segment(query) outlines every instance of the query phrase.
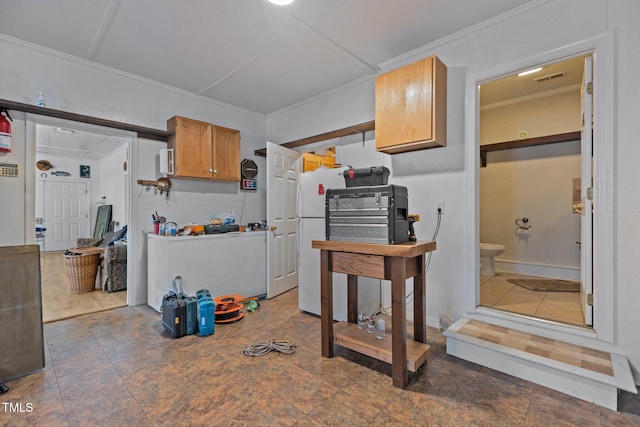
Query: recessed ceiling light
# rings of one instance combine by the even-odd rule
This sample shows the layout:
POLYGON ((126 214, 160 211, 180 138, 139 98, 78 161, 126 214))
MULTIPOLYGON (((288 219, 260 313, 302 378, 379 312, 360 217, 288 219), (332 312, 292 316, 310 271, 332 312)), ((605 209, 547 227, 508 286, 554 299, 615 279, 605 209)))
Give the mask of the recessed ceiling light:
POLYGON ((68 135, 73 134, 75 131, 71 129, 63 128, 59 127, 55 127, 51 130, 56 133, 68 135))
POLYGON ((282 6, 291 4, 294 0, 268 0, 273 4, 282 6))
POLYGON ((520 77, 535 73, 541 71, 542 67, 539 67, 532 69, 518 73, 519 78, 520 77))

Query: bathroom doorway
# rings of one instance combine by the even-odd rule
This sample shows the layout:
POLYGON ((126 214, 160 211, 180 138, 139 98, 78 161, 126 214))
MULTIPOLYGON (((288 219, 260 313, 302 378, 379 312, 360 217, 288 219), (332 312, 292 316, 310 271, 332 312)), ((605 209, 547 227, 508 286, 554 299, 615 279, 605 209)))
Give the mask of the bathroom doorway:
MULTIPOLYGON (((526 69, 479 84, 479 145, 481 165, 479 172, 479 241, 503 247, 493 258, 494 269, 481 268, 482 274, 479 281, 479 305, 513 314, 583 327, 592 326, 590 301, 592 264, 591 259, 592 210, 586 194, 592 183, 591 139, 583 140, 583 136, 591 137, 591 120, 587 120, 588 132, 582 132, 583 116, 591 118, 591 96, 583 91, 589 81, 592 55, 588 53, 526 69)), ((492 258, 481 258, 484 265, 492 258)))

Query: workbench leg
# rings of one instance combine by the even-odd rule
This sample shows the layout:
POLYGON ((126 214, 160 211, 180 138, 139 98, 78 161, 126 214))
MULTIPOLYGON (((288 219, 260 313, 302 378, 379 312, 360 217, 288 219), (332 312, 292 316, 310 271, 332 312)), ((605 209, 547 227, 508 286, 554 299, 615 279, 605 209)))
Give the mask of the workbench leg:
POLYGON ((347 298, 348 316, 347 318, 349 323, 357 323, 358 311, 358 276, 349 274, 347 276, 347 298))
POLYGON ((418 269, 419 273, 414 277, 414 340, 422 343, 426 343, 426 283, 425 260, 424 255, 420 255, 418 261, 418 269))
POLYGON ((392 373, 393 385, 404 389, 408 383, 406 339, 406 258, 400 257, 391 257, 391 287, 392 309, 392 373))
POLYGON ((334 336, 333 331, 333 297, 332 274, 330 270, 331 252, 327 250, 321 250, 321 266, 320 275, 321 297, 321 339, 322 357, 332 358, 334 354, 333 347, 334 336))

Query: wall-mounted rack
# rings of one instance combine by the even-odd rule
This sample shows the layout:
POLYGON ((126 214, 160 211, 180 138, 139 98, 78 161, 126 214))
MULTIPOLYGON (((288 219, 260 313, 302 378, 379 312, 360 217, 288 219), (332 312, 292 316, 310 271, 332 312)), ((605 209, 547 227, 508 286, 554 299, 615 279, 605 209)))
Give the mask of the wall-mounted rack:
POLYGON ((161 194, 165 193, 169 195, 171 187, 171 181, 167 178, 162 177, 155 181, 138 179, 136 183, 147 188, 154 187, 155 191, 159 191, 161 194))
POLYGON ((480 150, 481 166, 486 168, 487 162, 487 153, 493 151, 498 151, 510 149, 527 147, 551 144, 565 142, 580 140, 581 138, 581 131, 576 131, 565 133, 517 140, 495 143, 481 145, 480 150))
POLYGON ((0 99, 0 108, 51 117, 112 128, 128 131, 135 132, 139 138, 161 141, 167 142, 170 133, 165 130, 154 129, 127 123, 93 117, 65 111, 23 103, 2 99, 0 99))
MULTIPOLYGON (((362 134, 364 141, 364 134, 369 131, 375 130, 375 120, 332 131, 305 138, 281 144, 284 148, 294 148, 310 144, 321 141, 357 134, 362 134)), ((255 155, 265 157, 266 155, 266 148, 261 149, 253 151, 255 155)))

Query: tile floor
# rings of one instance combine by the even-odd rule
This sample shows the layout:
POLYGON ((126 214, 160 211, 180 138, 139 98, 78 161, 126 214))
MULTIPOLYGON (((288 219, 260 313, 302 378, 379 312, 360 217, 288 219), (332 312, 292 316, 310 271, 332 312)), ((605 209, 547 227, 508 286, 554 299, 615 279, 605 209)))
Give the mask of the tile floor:
POLYGON ((480 305, 520 314, 581 326, 585 326, 582 311, 579 292, 550 292, 532 291, 507 281, 511 278, 533 278, 533 276, 527 276, 519 274, 503 272, 499 272, 493 277, 480 277, 480 305))
POLYGON ((43 308, 43 321, 46 323, 90 313, 106 310, 127 305, 127 290, 110 293, 97 288, 94 292, 71 294, 69 280, 65 266, 63 250, 53 252, 41 252, 40 259, 43 308))
POLYGON ((263 301, 257 313, 248 313, 238 324, 216 325, 215 335, 207 337, 190 336, 172 340, 163 330, 159 314, 145 306, 121 308, 45 324, 46 368, 40 372, 9 382, 10 392, 0 396, 0 422, 4 426, 197 426, 312 425, 397 426, 578 426, 640 425, 640 398, 625 392, 620 395, 619 411, 615 412, 447 355, 444 338, 435 328, 427 330, 431 353, 427 364, 417 375, 411 374, 407 390, 392 387, 388 365, 340 348, 331 360, 320 356, 320 320, 297 310, 297 291, 293 290, 269 301, 263 301), (296 354, 273 353, 254 358, 243 355, 242 349, 250 343, 265 342, 271 338, 293 340, 297 346, 296 354))

